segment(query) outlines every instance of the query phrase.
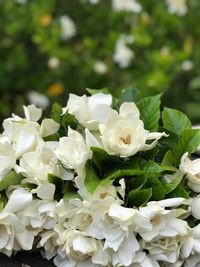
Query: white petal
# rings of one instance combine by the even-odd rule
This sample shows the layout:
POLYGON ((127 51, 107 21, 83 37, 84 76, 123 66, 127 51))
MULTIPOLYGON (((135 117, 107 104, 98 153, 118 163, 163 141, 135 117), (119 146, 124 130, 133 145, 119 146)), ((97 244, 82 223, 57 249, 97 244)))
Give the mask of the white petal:
POLYGON ((198 197, 196 198, 194 198, 192 202, 191 208, 192 214, 196 219, 200 219, 200 207, 199 209, 200 205, 200 198, 198 197))
POLYGON ((37 122, 40 118, 42 114, 42 110, 33 105, 29 105, 27 106, 23 106, 24 111, 26 119, 30 121, 34 121, 37 122))
POLYGON ((145 151, 153 149, 157 144, 157 143, 161 137, 162 139, 163 135, 164 137, 168 137, 168 135, 164 132, 161 133, 157 132, 151 132, 153 133, 149 133, 147 137, 147 140, 151 140, 156 139, 150 144, 145 144, 142 149, 142 151, 145 151))
POLYGON ((185 242, 182 247, 181 249, 181 253, 184 258, 188 258, 192 250, 194 242, 194 239, 191 237, 189 237, 185 242))
POLYGON ((14 190, 12 194, 10 196, 8 202, 5 207, 4 210, 5 211, 13 213, 17 212, 23 209, 29 204, 31 203, 32 199, 32 194, 25 190, 26 189, 20 188, 15 190, 14 190))
POLYGON ((116 203, 113 203, 110 208, 108 214, 110 217, 118 219, 122 221, 126 221, 134 217, 135 213, 134 209, 126 208, 123 207, 116 203))
POLYGON ((55 185, 53 184, 48 183, 44 183, 40 185, 39 185, 36 190, 37 194, 37 195, 40 199, 47 200, 53 200, 54 195, 55 191, 55 185))
POLYGON ((22 249, 27 250, 31 250, 33 245, 34 237, 32 233, 26 230, 22 233, 16 233, 16 238, 22 249))
POLYGON ((55 133, 59 130, 60 126, 59 124, 52 119, 44 119, 42 122, 41 126, 40 131, 41 136, 44 137, 49 136, 55 133))
POLYGON ((98 93, 96 94, 95 94, 90 97, 89 98, 89 106, 94 107, 96 107, 98 105, 104 105, 111 106, 112 102, 112 96, 109 94, 98 93))
POLYGON ((100 143, 99 143, 93 134, 86 128, 85 130, 86 138, 86 143, 88 147, 101 147, 100 143))
POLYGON ((140 114, 139 110, 134 102, 129 102, 131 103, 125 102, 120 106, 119 113, 122 117, 126 117, 129 114, 134 115, 134 117, 139 119, 140 115, 140 114))
POLYGON ((16 153, 18 157, 19 157, 24 154, 24 153, 29 151, 33 148, 36 141, 36 139, 34 133, 27 131, 22 130, 20 134, 18 140, 16 149, 16 153))
POLYGON ((189 203, 189 201, 188 200, 184 198, 179 197, 177 198, 171 198, 159 201, 158 200, 158 204, 162 207, 175 207, 179 206, 183 204, 188 205, 189 203))

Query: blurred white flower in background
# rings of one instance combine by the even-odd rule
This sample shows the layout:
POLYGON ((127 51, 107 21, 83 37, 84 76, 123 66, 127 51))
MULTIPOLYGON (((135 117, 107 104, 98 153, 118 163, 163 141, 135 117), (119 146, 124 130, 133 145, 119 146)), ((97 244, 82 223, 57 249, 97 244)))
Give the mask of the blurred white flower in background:
POLYGON ((67 15, 62 15, 60 19, 61 29, 61 39, 66 40, 67 40, 71 38, 76 35, 77 29, 76 31, 76 26, 73 20, 67 15))
POLYGON ((52 69, 57 68, 60 64, 60 60, 56 57, 52 57, 48 60, 47 65, 50 69, 52 69))
POLYGON ((99 60, 95 62, 94 67, 94 71, 99 74, 103 74, 107 73, 108 69, 108 68, 105 62, 99 60))
POLYGON ((183 71, 190 71, 192 68, 193 70, 194 64, 191 60, 186 60, 184 61, 183 62, 181 66, 183 71))
POLYGON ((188 9, 186 4, 186 0, 166 0, 167 6, 168 4, 168 9, 169 13, 173 14, 177 14, 179 16, 184 16, 187 12, 188 9))
POLYGON ((93 4, 94 4, 94 5, 99 3, 101 1, 99 0, 81 0, 81 2, 85 3, 89 2, 87 3, 93 4))
POLYGON ((24 5, 27 3, 27 0, 15 0, 15 2, 19 4, 24 5))
POLYGON ((122 35, 117 41, 115 47, 115 51, 113 55, 113 60, 118 64, 120 68, 126 68, 131 65, 132 60, 134 57, 134 53, 127 45, 127 43, 126 36, 122 35))
POLYGON ((117 12, 124 11, 131 11, 137 13, 141 12, 142 8, 142 6, 135 0, 112 0, 112 6, 114 11, 119 11, 117 12))
POLYGON ((44 110, 45 109, 50 105, 50 101, 48 97, 44 95, 39 93, 36 91, 31 91, 27 94, 27 98, 30 104, 36 105, 38 107, 44 110))

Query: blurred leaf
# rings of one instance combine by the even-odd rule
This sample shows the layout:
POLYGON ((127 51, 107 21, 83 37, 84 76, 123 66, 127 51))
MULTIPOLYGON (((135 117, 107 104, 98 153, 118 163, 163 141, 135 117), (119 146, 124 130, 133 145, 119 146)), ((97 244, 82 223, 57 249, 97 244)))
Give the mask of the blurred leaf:
POLYGON ((14 171, 10 171, 7 175, 5 175, 3 179, 0 182, 0 191, 1 191, 8 188, 11 185, 16 185, 20 184, 20 183, 23 178, 22 176, 18 174, 14 171))

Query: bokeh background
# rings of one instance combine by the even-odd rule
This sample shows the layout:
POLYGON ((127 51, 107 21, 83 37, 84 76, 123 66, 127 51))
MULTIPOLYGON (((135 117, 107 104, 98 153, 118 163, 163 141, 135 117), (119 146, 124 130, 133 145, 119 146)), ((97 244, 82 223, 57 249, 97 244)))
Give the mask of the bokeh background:
POLYGON ((33 103, 44 109, 48 109, 52 102, 58 101, 64 106, 67 101, 68 93, 72 92, 80 95, 85 93, 85 87, 98 89, 106 87, 115 94, 119 94, 120 90, 134 85, 141 90, 143 96, 160 93, 164 93, 163 99, 165 105, 179 109, 189 115, 194 124, 200 122, 200 25, 199 21, 200 5, 200 0, 49 0, 0 0, 0 116, 1 120, 13 112, 21 114, 23 104, 33 103))

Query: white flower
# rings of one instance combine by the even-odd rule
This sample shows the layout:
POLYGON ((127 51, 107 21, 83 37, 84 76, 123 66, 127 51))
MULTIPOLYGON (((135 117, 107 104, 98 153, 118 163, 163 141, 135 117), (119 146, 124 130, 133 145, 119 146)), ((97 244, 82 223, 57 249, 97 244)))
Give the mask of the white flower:
POLYGON ((115 47, 115 53, 113 55, 113 60, 118 64, 120 68, 126 68, 131 65, 132 60, 134 57, 134 53, 126 44, 126 40, 122 35, 117 41, 115 47))
POLYGON ((186 259, 184 263, 184 267, 199 267, 200 265, 200 259, 198 254, 194 255, 193 255, 186 259))
POLYGON ((191 209, 192 215, 193 217, 199 220, 200 218, 200 208, 199 210, 200 204, 200 196, 196 196, 198 197, 192 199, 191 205, 191 209))
POLYGON ((183 71, 190 71, 192 68, 193 70, 194 64, 191 60, 186 60, 184 61, 183 62, 181 65, 183 71))
POLYGON ((56 153, 57 157, 66 168, 74 169, 76 170, 81 168, 82 169, 87 160, 91 157, 91 152, 84 139, 80 133, 74 130, 72 130, 69 126, 68 131, 68 135, 69 136, 60 138, 59 143, 58 150, 57 148, 56 153))
POLYGON ((73 20, 67 15, 62 15, 60 19, 61 29, 61 37, 63 40, 67 40, 71 38, 76 35, 77 29, 76 31, 76 26, 73 20))
POLYGON ((106 66, 105 62, 99 60, 95 62, 94 67, 94 71, 99 74, 103 74, 107 73, 108 69, 107 64, 106 66))
POLYGON ((44 95, 39 93, 36 91, 31 91, 27 94, 27 98, 30 104, 36 105, 38 107, 44 110, 45 109, 50 105, 50 101, 48 97, 44 95))
POLYGON ((161 237, 163 238, 158 237, 150 242, 144 242, 144 240, 142 240, 144 248, 150 252, 151 257, 157 261, 162 261, 171 263, 175 263, 177 262, 179 258, 180 250, 184 242, 185 238, 183 237, 161 237))
POLYGON ((107 121, 111 108, 110 107, 112 103, 112 96, 108 94, 97 93, 89 97, 85 95, 80 97, 73 94, 70 94, 68 102, 66 108, 63 109, 63 114, 67 112, 74 115, 77 120, 84 126, 88 128, 90 130, 98 130, 98 127, 99 123, 103 123, 107 121))
POLYGON ((140 114, 138 109, 134 103, 123 103, 120 108, 119 114, 113 110, 107 123, 105 124, 100 124, 99 127, 104 148, 110 155, 119 155, 122 157, 126 157, 131 156, 135 154, 139 151, 147 150, 151 149, 156 145, 158 140, 163 136, 167 135, 164 133, 149 133, 149 131, 145 130, 143 122, 139 118, 140 114), (145 144, 147 140, 151 140, 156 139, 149 145, 145 144))
POLYGON ((15 166, 16 158, 14 150, 11 144, 8 139, 8 138, 1 136, 0 139, 0 180, 15 166))
POLYGON ((200 159, 190 160, 188 156, 188 153, 186 153, 182 156, 181 161, 179 168, 183 173, 185 173, 188 180, 188 185, 194 192, 199 193, 200 191, 200 159))
POLYGON ((187 12, 188 9, 186 4, 186 0, 166 0, 167 6, 168 4, 168 9, 169 13, 176 14, 179 16, 184 16, 187 12))
POLYGON ((148 202, 147 207, 141 208, 140 209, 140 215, 142 215, 151 225, 152 226, 151 231, 147 231, 143 229, 138 228, 138 231, 141 236, 143 240, 149 242, 156 238, 161 237, 170 237, 183 236, 187 235, 188 229, 188 225, 186 221, 179 219, 176 218, 176 210, 168 210, 163 207, 158 203, 160 202, 148 202))
POLYGON ((112 0, 112 4, 113 10, 118 12, 123 11, 131 11, 137 13, 141 12, 142 8, 140 4, 135 0, 112 0))
POLYGON ((52 149, 48 147, 47 142, 46 144, 38 148, 37 150, 26 153, 23 156, 20 160, 19 164, 20 165, 15 167, 16 173, 20 173, 26 177, 28 178, 23 180, 23 182, 28 182, 40 185, 47 181, 47 177, 48 173, 54 174, 55 175, 59 177, 60 175, 60 168, 57 162, 56 156, 55 155, 52 149))
POLYGON ((27 0, 15 0, 16 3, 23 5, 27 4, 27 0))
POLYGON ((54 69, 57 68, 60 64, 60 60, 56 57, 53 57, 49 58, 49 59, 47 63, 47 65, 50 69, 54 69))
POLYGON ((32 249, 33 241, 34 238, 32 234, 25 229, 25 225, 23 225, 19 219, 15 214, 8 212, 4 212, 3 210, 0 214, 0 252, 1 252, 9 256, 11 256, 13 249, 17 251, 22 249, 24 250, 28 250, 32 249))
POLYGON ((4 130, 3 135, 8 137, 11 142, 13 143, 13 147, 15 151, 17 157, 21 157, 25 153, 30 151, 34 151, 38 146, 43 146, 44 142, 42 138, 43 137, 54 134, 59 128, 59 124, 52 119, 44 119, 41 124, 41 127, 37 121, 39 120, 42 114, 42 110, 37 108, 33 105, 28 106, 24 106, 25 119, 19 117, 15 115, 14 116, 3 121, 3 126, 4 130))
POLYGON ((184 243, 181 249, 181 253, 182 257, 187 258, 191 255, 198 254, 200 254, 200 224, 198 224, 198 225, 191 229, 190 232, 190 233, 187 239, 184 243))

